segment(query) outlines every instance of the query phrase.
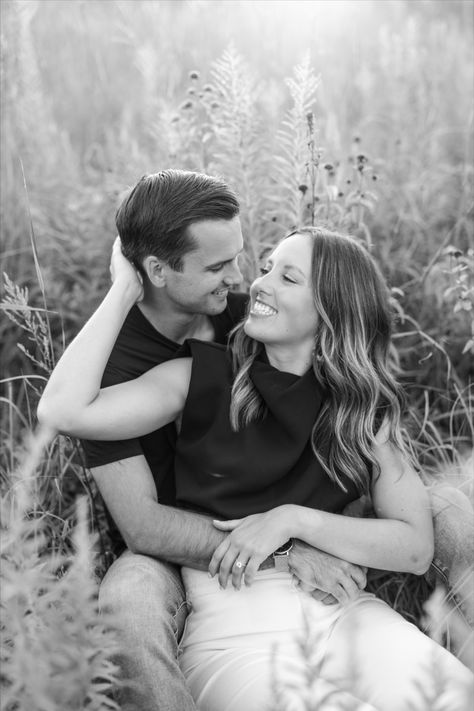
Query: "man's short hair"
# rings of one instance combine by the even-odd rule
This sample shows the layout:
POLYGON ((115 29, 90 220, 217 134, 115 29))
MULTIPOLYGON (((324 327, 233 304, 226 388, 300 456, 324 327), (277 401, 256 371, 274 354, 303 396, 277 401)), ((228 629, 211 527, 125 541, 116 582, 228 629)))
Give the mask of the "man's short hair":
POLYGON ((197 247, 187 228, 193 223, 204 220, 221 219, 231 219, 239 214, 239 204, 236 196, 222 180, 208 175, 187 171, 171 169, 143 176, 122 202, 116 214, 116 225, 122 242, 124 254, 140 269, 144 258, 151 254, 164 261, 174 270, 181 271, 183 267, 183 256, 197 247))

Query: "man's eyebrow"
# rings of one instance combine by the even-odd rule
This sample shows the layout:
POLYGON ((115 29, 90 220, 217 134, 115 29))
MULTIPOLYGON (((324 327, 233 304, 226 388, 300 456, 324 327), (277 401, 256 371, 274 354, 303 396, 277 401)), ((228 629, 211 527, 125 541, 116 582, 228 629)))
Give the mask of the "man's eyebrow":
POLYGON ((237 254, 231 257, 224 259, 222 259, 218 261, 211 264, 205 266, 205 269, 211 269, 224 264, 231 262, 236 258, 234 257, 241 255, 243 252, 243 247, 237 254))
POLYGON ((205 266, 205 269, 211 269, 216 267, 227 263, 233 261, 232 259, 224 259, 205 266))

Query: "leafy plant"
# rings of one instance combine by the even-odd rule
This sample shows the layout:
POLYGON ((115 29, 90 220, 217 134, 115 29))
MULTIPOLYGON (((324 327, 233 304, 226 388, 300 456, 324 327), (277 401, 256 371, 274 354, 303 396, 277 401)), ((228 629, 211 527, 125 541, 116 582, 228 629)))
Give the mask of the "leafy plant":
POLYGON ((85 500, 77 503, 77 523, 71 537, 74 553, 66 556, 50 551, 45 523, 47 517, 38 494, 37 467, 49 438, 48 433, 40 432, 34 437, 30 437, 19 468, 11 477, 11 488, 1 499, 3 540, 1 573, 2 589, 2 676, 1 680, 2 706, 6 711, 62 711, 119 709, 109 694, 117 681, 117 669, 112 661, 116 646, 107 618, 98 614, 96 593, 97 583, 93 574, 92 542, 87 529, 85 500))

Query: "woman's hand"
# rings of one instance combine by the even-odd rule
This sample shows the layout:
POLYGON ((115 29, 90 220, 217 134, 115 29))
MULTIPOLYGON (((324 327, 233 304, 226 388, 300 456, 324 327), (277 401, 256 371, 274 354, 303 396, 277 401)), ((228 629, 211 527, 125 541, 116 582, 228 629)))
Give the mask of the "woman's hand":
POLYGON ((218 546, 209 564, 209 573, 213 576, 217 574, 221 587, 225 588, 230 575, 234 588, 240 589, 243 576, 246 586, 251 585, 261 563, 291 537, 290 529, 291 509, 289 505, 284 505, 265 513, 251 515, 242 519, 226 521, 213 521, 214 526, 220 530, 230 532, 226 539, 218 546))
POLYGON ((125 288, 130 288, 133 294, 136 295, 135 301, 138 302, 143 299, 143 280, 141 275, 128 259, 123 254, 120 237, 117 236, 114 242, 112 252, 110 264, 110 270, 111 278, 113 283, 121 282, 125 288))

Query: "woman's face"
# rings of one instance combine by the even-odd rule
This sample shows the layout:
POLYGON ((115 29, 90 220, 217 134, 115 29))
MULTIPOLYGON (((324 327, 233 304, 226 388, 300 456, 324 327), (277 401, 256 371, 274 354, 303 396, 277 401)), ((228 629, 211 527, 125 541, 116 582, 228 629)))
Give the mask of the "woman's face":
POLYGON ((293 346, 299 350, 306 347, 312 351, 318 317, 314 303, 311 276, 312 248, 312 238, 308 235, 297 233, 281 241, 264 263, 261 276, 254 281, 250 289, 251 305, 250 312, 244 327, 246 334, 266 345, 285 346, 293 346))

